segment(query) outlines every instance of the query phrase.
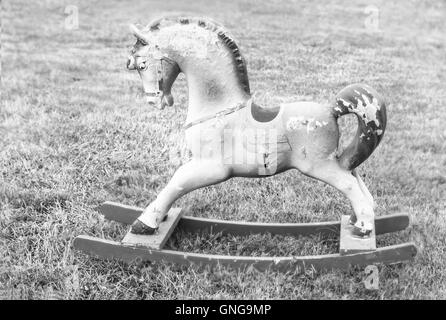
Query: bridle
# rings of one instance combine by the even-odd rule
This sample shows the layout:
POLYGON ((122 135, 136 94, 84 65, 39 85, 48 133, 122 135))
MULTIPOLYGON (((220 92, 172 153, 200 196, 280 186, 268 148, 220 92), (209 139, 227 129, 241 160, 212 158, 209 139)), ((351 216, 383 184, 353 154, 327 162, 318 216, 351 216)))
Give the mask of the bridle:
MULTIPOLYGON (((149 66, 154 65, 146 62, 149 60, 155 60, 156 76, 157 89, 155 93, 146 93, 149 95, 156 97, 160 97, 163 93, 162 89, 164 80, 163 78, 164 68, 164 63, 167 63, 171 65, 176 64, 176 62, 165 55, 160 54, 160 55, 156 57, 151 57, 148 53, 148 55, 141 56, 143 55, 133 56, 136 67, 139 72, 147 70, 149 66), (144 58, 137 66, 136 63, 137 58, 144 58), (143 68, 140 68, 140 65, 144 63, 143 68)), ((252 105, 252 99, 247 100, 247 101, 239 103, 235 106, 221 111, 216 113, 217 114, 209 115, 204 117, 188 123, 184 125, 184 129, 188 129, 191 127, 202 123, 215 118, 219 118, 228 115, 244 108, 252 105)))
POLYGON ((239 103, 234 107, 229 108, 216 113, 216 114, 206 116, 194 121, 187 123, 184 127, 185 130, 190 128, 191 127, 202 123, 215 118, 220 118, 224 116, 228 115, 242 109, 246 107, 250 107, 252 103, 252 98, 250 98, 250 99, 244 102, 239 103))
MULTIPOLYGON (((146 93, 149 95, 156 97, 160 97, 163 93, 162 89, 164 80, 163 78, 164 68, 164 63, 168 63, 170 65, 177 64, 174 60, 167 57, 167 56, 159 54, 159 57, 151 57, 150 60, 155 60, 156 78, 157 87, 155 93, 146 93)), ((149 59, 149 54, 144 56, 133 56, 137 70, 140 71, 146 71, 150 65, 154 65, 151 63, 146 63, 149 59), (137 58, 146 58, 137 65, 136 66, 136 62, 137 58), (144 63, 144 67, 140 69, 140 65, 144 63)))

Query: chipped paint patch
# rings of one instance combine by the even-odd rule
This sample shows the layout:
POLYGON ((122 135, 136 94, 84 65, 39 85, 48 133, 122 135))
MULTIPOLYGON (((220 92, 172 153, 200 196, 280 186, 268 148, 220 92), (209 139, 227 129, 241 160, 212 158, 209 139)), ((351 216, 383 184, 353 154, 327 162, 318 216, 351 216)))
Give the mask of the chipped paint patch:
POLYGON ((342 110, 342 109, 337 106, 333 109, 336 111, 340 112, 341 114, 342 110))
MULTIPOLYGON (((338 99, 338 102, 341 102, 344 107, 351 109, 352 107, 351 108, 351 103, 342 98, 338 99)), ((338 109, 341 111, 343 111, 340 108, 338 109)))
MULTIPOLYGON (((349 102, 342 98, 338 100, 343 106, 347 108, 349 112, 356 114, 363 119, 366 125, 372 122, 375 123, 376 127, 379 127, 380 123, 377 118, 377 114, 381 107, 380 106, 378 100, 374 97, 372 97, 372 100, 366 95, 358 93, 360 91, 355 90, 356 93, 361 96, 362 99, 357 98, 357 103, 355 107, 349 102)), ((339 111, 338 107, 336 107, 335 110, 339 111)))
POLYGON ((291 118, 287 121, 286 126, 287 130, 290 131, 299 130, 304 123, 302 123, 306 120, 302 117, 289 117, 291 118))
POLYGON ((306 127, 307 134, 314 130, 321 127, 325 126, 329 123, 328 122, 315 120, 314 118, 304 119, 306 118, 300 116, 298 117, 291 117, 287 122, 286 127, 288 131, 293 131, 303 129, 303 127, 306 127))
POLYGON ((310 133, 310 131, 314 131, 316 129, 327 125, 329 123, 325 121, 320 122, 312 118, 310 119, 308 119, 307 126, 307 133, 310 133))
POLYGON ((362 95, 362 96, 364 103, 359 99, 356 107, 354 111, 352 111, 359 115, 363 118, 366 124, 369 124, 370 122, 374 122, 377 128, 380 124, 379 121, 376 116, 377 116, 377 113, 380 109, 380 105, 379 107, 378 100, 374 97, 372 97, 372 102, 366 95, 362 95))

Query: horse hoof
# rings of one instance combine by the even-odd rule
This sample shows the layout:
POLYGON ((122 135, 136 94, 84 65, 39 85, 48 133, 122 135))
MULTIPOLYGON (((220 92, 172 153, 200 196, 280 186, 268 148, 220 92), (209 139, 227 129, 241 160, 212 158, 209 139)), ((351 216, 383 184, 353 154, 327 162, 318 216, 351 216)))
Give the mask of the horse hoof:
POLYGON ((369 237, 372 231, 372 229, 367 229, 363 227, 359 227, 355 225, 354 225, 352 229, 352 235, 358 237, 362 238, 369 237))
POLYGON ((131 233, 141 235, 153 235, 158 228, 153 228, 146 225, 140 221, 138 220, 136 220, 133 224, 131 228, 131 233))

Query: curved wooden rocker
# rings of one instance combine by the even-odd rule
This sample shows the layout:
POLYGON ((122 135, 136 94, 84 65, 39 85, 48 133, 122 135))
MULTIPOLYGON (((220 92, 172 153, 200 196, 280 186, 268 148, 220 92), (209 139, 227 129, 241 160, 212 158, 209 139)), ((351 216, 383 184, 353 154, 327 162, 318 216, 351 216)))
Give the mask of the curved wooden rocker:
MULTIPOLYGON (((130 263, 137 263, 146 261, 159 262, 169 262, 184 265, 194 264, 215 266, 220 264, 238 268, 252 266, 260 271, 270 269, 282 271, 292 270, 297 268, 318 270, 347 269, 352 266, 365 266, 377 263, 390 264, 411 260, 417 254, 417 249, 413 243, 406 243, 379 248, 376 248, 375 235, 366 239, 353 237, 348 222, 348 216, 343 216, 340 222, 292 223, 258 223, 229 221, 183 216, 180 208, 174 208, 169 211, 166 221, 160 224, 159 230, 156 235, 148 236, 136 235, 129 232, 121 242, 112 241, 89 236, 78 236, 74 241, 75 248, 89 255, 104 259, 115 259, 130 263), (255 233, 270 233, 274 235, 282 235, 305 236, 312 235, 331 236, 340 235, 340 253, 313 256, 265 257, 235 256, 193 253, 162 249, 164 245, 177 225, 181 229, 187 232, 209 231, 237 235, 247 235, 255 233)), ((130 225, 141 213, 143 209, 110 202, 106 202, 97 209, 108 219, 130 225)), ((404 230, 409 224, 409 217, 405 214, 395 214, 375 218, 375 234, 384 234, 404 230)))

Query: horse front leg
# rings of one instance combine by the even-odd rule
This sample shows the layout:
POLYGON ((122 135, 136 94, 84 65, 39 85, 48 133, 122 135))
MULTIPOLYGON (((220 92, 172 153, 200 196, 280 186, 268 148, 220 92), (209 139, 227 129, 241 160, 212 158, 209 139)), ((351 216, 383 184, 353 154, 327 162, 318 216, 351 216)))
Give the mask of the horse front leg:
POLYGON ((158 227, 160 222, 162 221, 175 201, 184 195, 196 189, 222 182, 231 177, 231 170, 229 166, 225 165, 220 161, 212 159, 195 159, 181 166, 175 173, 165 188, 161 191, 157 197, 144 211, 133 224, 131 233, 148 235, 153 234, 158 227))

